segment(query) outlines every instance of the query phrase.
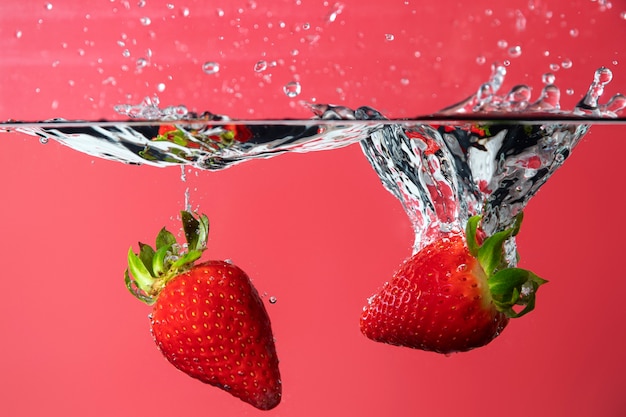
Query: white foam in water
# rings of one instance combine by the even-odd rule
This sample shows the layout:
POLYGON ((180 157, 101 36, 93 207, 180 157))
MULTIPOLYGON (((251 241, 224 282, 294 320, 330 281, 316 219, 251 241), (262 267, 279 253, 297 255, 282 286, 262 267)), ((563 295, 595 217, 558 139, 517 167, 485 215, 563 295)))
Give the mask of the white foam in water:
MULTIPOLYGON (((400 200, 412 222, 415 232, 414 251, 418 250, 444 232, 462 231, 469 216, 480 213, 484 215, 483 226, 488 235, 506 228, 542 185, 566 159, 595 119, 617 117, 626 105, 626 97, 618 93, 602 106, 599 102, 605 87, 612 77, 611 71, 604 67, 597 70, 587 93, 572 111, 560 110, 560 91, 550 78, 538 98, 532 102, 531 88, 520 84, 504 94, 498 94, 507 72, 503 66, 494 66, 491 77, 470 97, 433 115, 417 120, 389 120, 370 106, 353 109, 340 106, 307 104, 314 117, 308 120, 287 121, 241 122, 207 112, 201 115, 188 112, 184 106, 159 108, 158 98, 148 98, 138 105, 120 105, 115 110, 131 119, 128 123, 74 124, 55 119, 55 125, 19 127, 14 129, 46 140, 52 139, 86 154, 127 163, 161 166, 190 165, 200 169, 218 170, 256 158, 267 158, 287 152, 306 152, 331 149, 358 143, 385 187, 400 200)), ((514 242, 510 241, 510 261, 514 265, 514 242)))

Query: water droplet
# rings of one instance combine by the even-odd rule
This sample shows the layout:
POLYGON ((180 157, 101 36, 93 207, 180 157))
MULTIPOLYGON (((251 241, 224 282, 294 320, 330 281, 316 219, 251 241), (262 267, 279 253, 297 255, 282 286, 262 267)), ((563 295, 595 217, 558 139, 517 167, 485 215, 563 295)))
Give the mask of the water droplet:
POLYGON ((254 67, 254 71, 257 72, 261 72, 265 71, 268 67, 268 65, 267 61, 263 60, 259 60, 255 65, 254 67))
POLYGON ((140 18, 140 22, 143 26, 147 26, 151 24, 151 19, 148 17, 142 17, 140 18))
POLYGON ((18 39, 20 39, 22 37, 23 33, 21 30, 17 30, 15 33, 15 37, 18 39))
POLYGON ((40 143, 43 144, 47 144, 49 140, 49 139, 45 137, 41 137, 39 140, 40 143))
POLYGON ((497 46, 501 49, 503 49, 507 48, 508 44, 509 43, 505 40, 500 40, 497 42, 497 46))
POLYGON ((508 52, 509 56, 516 58, 520 56, 521 56, 522 52, 521 46, 517 45, 510 48, 509 48, 508 52))
POLYGON ((524 15, 520 10, 516 10, 516 19, 515 26, 517 31, 520 32, 524 31, 526 29, 526 25, 527 21, 524 15))
POLYGON ((570 88, 566 89, 566 94, 569 95, 573 95, 574 93, 574 89, 570 88))
POLYGON ((157 90, 160 92, 162 92, 166 89, 166 85, 163 83, 159 83, 157 86, 157 90))
POLYGON ((476 58, 476 63, 479 65, 484 65, 486 61, 486 57, 482 55, 481 55, 476 58))
POLYGON ((328 16, 327 21, 329 23, 335 22, 335 21, 340 13, 341 14, 344 8, 345 7, 343 3, 335 3, 332 10, 328 16))
POLYGON ((181 9, 181 15, 184 17, 188 17, 190 15, 190 11, 189 8, 185 7, 181 9))
POLYGON ((406 78, 402 78, 400 81, 401 84, 405 86, 409 85, 410 81, 410 80, 406 78))
POLYGON ((559 70, 560 68, 559 64, 555 63, 551 63, 549 66, 550 70, 555 72, 559 70))
POLYGON ((395 38, 396 37, 392 34, 389 33, 385 34, 385 37, 386 41, 393 41, 395 38))
POLYGON ((602 67, 597 70, 596 71, 594 75, 594 81, 598 83, 605 84, 609 83, 612 79, 613 75, 611 70, 605 67, 602 67))
POLYGON ((623 18, 621 19, 626 20, 626 11, 624 11, 620 13, 620 18, 623 18))
POLYGON ((148 66, 148 60, 144 58, 138 58, 136 62, 136 67, 138 71, 140 71, 147 66, 148 66))
POLYGON ((126 49, 122 51, 122 55, 125 57, 130 57, 131 54, 129 50, 127 49, 126 49))
POLYGON ((217 16, 219 17, 223 17, 225 14, 224 10, 220 8, 216 9, 217 16))
POLYGON ((52 10, 53 6, 51 3, 46 3, 45 5, 45 9, 48 10, 52 10))
POLYGON ((220 69, 220 67, 219 63, 212 61, 208 61, 203 64, 202 67, 203 72, 210 75, 218 73, 220 69))
POLYGON ((270 302, 268 303, 275 304, 277 302, 277 298, 274 296, 270 296, 268 300, 270 302))
POLYGON ((555 161, 558 163, 562 163, 566 159, 564 155, 561 153, 557 153, 555 156, 555 161))
POLYGON ((570 29, 569 33, 571 37, 578 37, 579 34, 579 30, 575 28, 571 28, 573 29, 570 29))
POLYGON ((554 84, 556 78, 554 74, 552 73, 544 73, 542 77, 542 82, 547 85, 554 84))
POLYGON ((571 59, 564 59, 561 64, 561 67, 565 69, 569 69, 572 67, 573 63, 571 59))
POLYGON ((288 83, 283 87, 284 94, 285 93, 289 98, 293 98, 297 96, 301 93, 301 86, 299 82, 293 81, 288 83))

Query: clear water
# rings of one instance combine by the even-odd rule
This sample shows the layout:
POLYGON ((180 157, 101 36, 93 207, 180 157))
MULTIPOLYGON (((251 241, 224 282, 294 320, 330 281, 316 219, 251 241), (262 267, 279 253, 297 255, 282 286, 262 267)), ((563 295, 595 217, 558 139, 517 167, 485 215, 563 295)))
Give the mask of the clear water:
MULTIPOLYGON (((415 234, 414 252, 418 250, 442 233, 463 230, 466 220, 474 214, 483 213, 485 231, 490 234, 507 227, 549 177, 560 167, 593 123, 619 121, 618 115, 626 105, 626 97, 618 93, 604 104, 599 103, 604 87, 612 78, 612 72, 604 67, 597 70, 586 94, 573 111, 562 111, 559 104, 560 90, 549 80, 537 100, 531 102, 531 89, 519 84, 506 94, 497 94, 506 74, 505 67, 494 66, 490 79, 479 87, 476 94, 433 115, 409 120, 389 120, 373 108, 361 107, 354 110, 340 106, 307 104, 314 116, 311 120, 241 121, 210 113, 199 115, 188 112, 184 106, 159 108, 157 98, 147 98, 138 105, 120 105, 115 110, 129 118, 128 122, 83 123, 74 121, 54 120, 38 125, 14 125, 10 128, 38 137, 44 142, 52 139, 86 154, 131 164, 145 164, 157 166, 188 165, 205 170, 220 170, 252 159, 273 157, 288 152, 307 152, 333 149, 358 143, 383 184, 402 204, 412 223, 415 234)), ((511 264, 515 263, 515 242, 511 242, 511 264)))

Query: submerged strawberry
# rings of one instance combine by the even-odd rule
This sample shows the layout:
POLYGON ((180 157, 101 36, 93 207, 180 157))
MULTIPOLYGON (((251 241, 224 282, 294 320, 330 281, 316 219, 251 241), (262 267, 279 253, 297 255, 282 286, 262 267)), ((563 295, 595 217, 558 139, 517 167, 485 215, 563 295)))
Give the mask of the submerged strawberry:
POLYGON ((380 292, 370 298, 360 320, 361 330, 364 335, 375 341, 445 354, 466 351, 485 345, 498 336, 507 324, 510 318, 523 316, 534 308, 536 291, 545 281, 529 271, 518 268, 509 268, 504 258, 504 242, 518 233, 522 218, 521 212, 513 227, 488 237, 479 245, 477 241, 477 227, 480 220, 479 216, 472 217, 468 222, 465 236, 458 234, 449 235, 428 245, 404 262, 391 281, 385 283, 380 292), (524 306, 521 310, 515 306, 524 306))
POLYGON ((205 249, 208 230, 208 219, 203 215, 198 218, 187 212, 182 212, 183 227, 187 240, 186 251, 177 244, 174 236, 164 228, 159 233, 156 240, 156 250, 139 242, 140 251, 137 256, 130 248, 128 256, 129 267, 125 275, 127 287, 136 297, 153 306, 151 317, 151 330, 156 344, 167 360, 184 373, 203 382, 220 388, 261 410, 268 410, 278 406, 282 389, 277 356, 269 316, 257 291, 244 271, 231 263, 223 261, 209 261, 193 265, 205 249))

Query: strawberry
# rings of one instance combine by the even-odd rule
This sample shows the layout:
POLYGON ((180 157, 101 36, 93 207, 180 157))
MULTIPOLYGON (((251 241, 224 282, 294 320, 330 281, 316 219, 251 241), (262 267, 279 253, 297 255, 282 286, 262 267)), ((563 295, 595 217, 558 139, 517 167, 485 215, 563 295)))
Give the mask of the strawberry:
POLYGON ((156 249, 139 242, 139 255, 130 248, 128 255, 128 268, 125 275, 126 286, 135 296, 153 307, 151 316, 151 332, 158 347, 167 360, 184 373, 203 382, 220 388, 261 410, 268 410, 277 406, 281 399, 282 388, 276 351, 269 317, 260 296, 245 272, 230 262, 212 260, 193 265, 205 249, 209 226, 207 217, 203 215, 197 218, 185 210, 181 214, 187 244, 185 250, 178 245, 174 236, 163 227, 156 239, 156 249))
POLYGON ((480 216, 469 218, 465 234, 450 234, 429 244, 405 261, 390 281, 385 283, 378 293, 369 299, 360 320, 361 333, 373 340, 384 343, 446 354, 466 351, 486 345, 501 333, 511 318, 523 316, 534 308, 536 290, 546 281, 529 271, 518 268, 509 268, 504 253, 504 245, 507 240, 518 233, 522 218, 521 212, 513 227, 484 238, 478 228, 480 216))

